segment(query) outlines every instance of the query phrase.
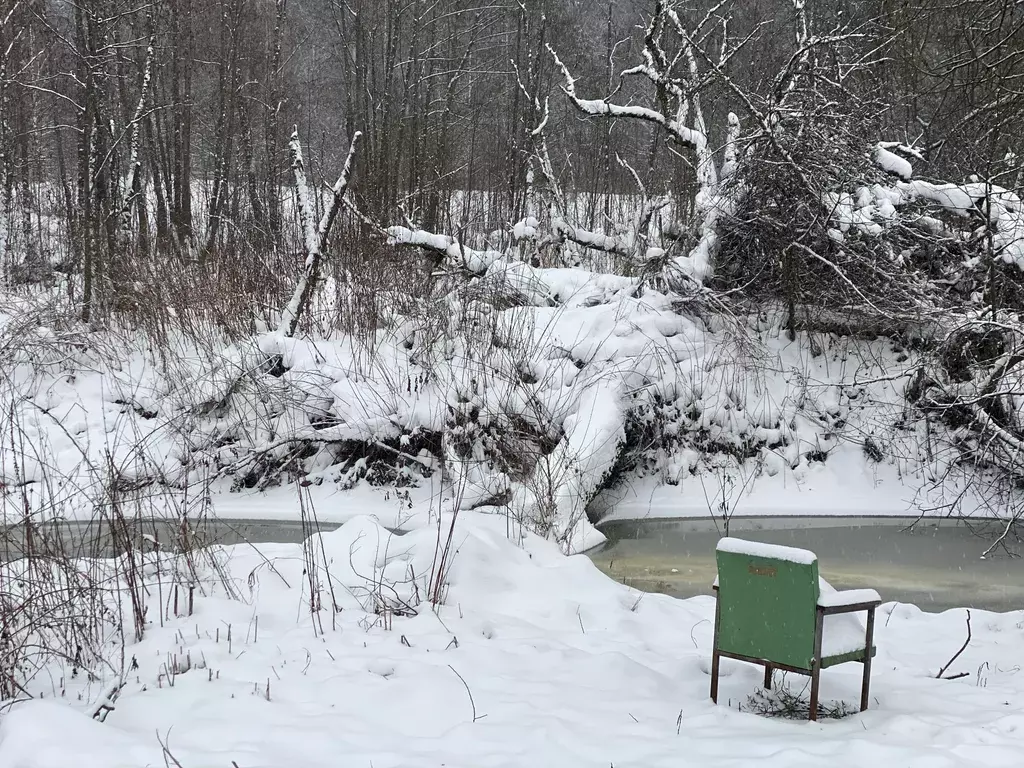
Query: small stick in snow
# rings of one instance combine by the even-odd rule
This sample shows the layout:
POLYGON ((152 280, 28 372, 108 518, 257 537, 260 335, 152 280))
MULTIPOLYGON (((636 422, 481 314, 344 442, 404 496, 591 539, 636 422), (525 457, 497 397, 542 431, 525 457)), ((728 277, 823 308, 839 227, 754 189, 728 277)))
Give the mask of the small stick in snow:
POLYGON ((94 706, 91 717, 100 722, 104 722, 109 712, 113 711, 117 700, 126 683, 122 680, 111 685, 94 706))
POLYGON ((477 715, 477 711, 473 697, 470 689, 464 678, 450 665, 447 665, 460 680, 463 684, 468 694, 472 709, 473 717, 472 723, 482 719, 487 715, 477 715))
POLYGON ((967 608, 967 636, 962 646, 946 664, 941 668, 936 676, 937 679, 958 679, 967 675, 967 672, 947 678, 943 678, 944 673, 963 652, 968 646, 971 640, 971 617, 970 610, 967 608))
POLYGON ((177 768, 183 768, 182 764, 174 757, 169 748, 169 740, 170 728, 165 737, 162 738, 157 730, 157 739, 162 751, 166 767, 174 766, 177 768))

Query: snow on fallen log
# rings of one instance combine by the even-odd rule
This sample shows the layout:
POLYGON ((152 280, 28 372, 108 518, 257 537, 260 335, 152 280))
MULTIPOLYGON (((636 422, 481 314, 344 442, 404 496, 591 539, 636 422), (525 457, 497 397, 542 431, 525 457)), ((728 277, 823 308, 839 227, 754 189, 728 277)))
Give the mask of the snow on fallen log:
POLYGON ((623 405, 623 380, 606 376, 581 391, 573 412, 562 422, 565 435, 551 454, 540 459, 532 474, 514 487, 513 508, 522 519, 533 521, 535 528, 556 541, 567 554, 578 553, 602 543, 606 538, 588 521, 585 506, 600 488, 605 478, 616 462, 620 448, 625 440, 625 422, 626 410, 623 405))
POLYGON ((955 217, 966 220, 964 229, 958 232, 953 224, 948 226, 931 216, 919 215, 912 223, 935 234, 967 240, 971 237, 970 227, 980 218, 991 227, 992 257, 1024 270, 1024 206, 1018 194, 998 185, 982 181, 963 183, 937 183, 914 179, 897 182, 892 186, 876 184, 862 187, 853 194, 826 194, 826 201, 838 226, 839 233, 845 233, 852 229, 872 237, 881 236, 885 231, 884 225, 897 217, 899 210, 919 201, 928 203, 955 217))
POLYGON ((620 293, 619 300, 602 306, 542 308, 530 309, 530 324, 526 327, 513 311, 502 314, 503 334, 517 330, 528 349, 539 350, 531 360, 531 371, 540 382, 531 390, 530 402, 542 403, 544 419, 563 434, 552 452, 541 455, 528 475, 512 483, 514 514, 530 522, 532 527, 557 541, 565 552, 580 552, 603 541, 601 534, 587 521, 586 506, 607 481, 625 444, 627 415, 633 406, 633 395, 662 371, 704 355, 704 332, 692 321, 672 312, 670 300, 653 292, 641 301, 620 293), (565 350, 568 357, 558 356, 555 350, 565 350))
MULTIPOLYGON (((577 268, 537 268, 518 260, 508 259, 505 253, 494 250, 478 250, 469 248, 451 236, 399 226, 393 226, 386 229, 390 245, 420 247, 442 255, 450 262, 478 276, 503 282, 534 306, 549 306, 555 304, 606 303, 619 291, 635 289, 637 279, 593 272, 577 268)), ((579 244, 619 255, 625 255, 632 252, 620 239, 596 234, 573 227, 558 219, 558 226, 563 227, 563 232, 571 230, 572 236, 567 238, 579 244)), ((647 248, 646 257, 651 258, 663 253, 662 248, 647 248)))
POLYGON ((474 274, 483 274, 493 263, 505 259, 505 253, 493 250, 477 250, 469 247, 448 235, 431 233, 425 230, 413 229, 402 226, 391 226, 386 229, 389 244, 420 247, 440 254, 454 264, 474 274))
POLYGON ((520 261, 508 262, 494 262, 485 275, 489 279, 500 280, 524 297, 533 306, 543 307, 557 305, 568 307, 592 306, 611 302, 621 293, 632 293, 638 285, 638 279, 610 274, 593 272, 578 268, 559 267, 551 268, 537 268, 520 261))
POLYGON ((665 252, 662 248, 655 246, 648 247, 641 252, 639 239, 635 234, 630 237, 625 237, 595 232, 572 225, 560 218, 555 218, 551 221, 556 234, 582 247, 631 259, 637 258, 645 262, 662 256, 665 252))
POLYGON ((556 233, 583 247, 607 253, 625 256, 631 254, 631 248, 620 238, 613 235, 606 235, 602 233, 593 232, 572 225, 562 219, 554 219, 552 223, 556 233))
POLYGON ((899 177, 905 181, 909 181, 913 174, 913 168, 909 161, 890 151, 890 148, 897 146, 887 142, 881 142, 876 145, 873 154, 873 160, 882 169, 899 177))

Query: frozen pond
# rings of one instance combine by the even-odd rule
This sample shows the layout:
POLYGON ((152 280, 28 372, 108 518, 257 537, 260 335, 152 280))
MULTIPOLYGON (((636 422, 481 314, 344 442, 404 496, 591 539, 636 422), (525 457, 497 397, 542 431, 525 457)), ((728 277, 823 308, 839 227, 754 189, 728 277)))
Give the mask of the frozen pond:
MULTIPOLYGON (((884 601, 912 602, 928 612, 963 606, 998 611, 1024 610, 1024 561, 1019 556, 1024 546, 1012 533, 1005 543, 982 560, 981 556, 1002 531, 1002 526, 971 524, 951 520, 874 518, 771 518, 732 519, 729 534, 742 538, 809 549, 818 554, 820 574, 839 589, 868 587, 877 589, 884 601)), ((711 520, 654 520, 650 521, 616 521, 600 527, 610 542, 589 554, 601 570, 617 580, 646 591, 655 591, 683 597, 712 593, 710 587, 716 575, 714 553, 717 540, 723 535, 711 520)))
MULTIPOLYGON (((300 543, 317 530, 330 531, 340 527, 337 523, 304 524, 299 521, 285 521, 210 519, 190 523, 194 528, 191 535, 196 546, 207 544, 223 544, 300 543)), ((124 548, 118 543, 125 540, 125 533, 112 534, 110 523, 89 521, 81 522, 68 522, 39 525, 34 531, 46 539, 41 549, 48 553, 61 552, 70 556, 108 557, 120 552, 124 548)), ((177 521, 164 519, 129 519, 127 535, 136 548, 151 549, 155 540, 164 548, 176 549, 179 529, 177 521)), ((0 562, 18 558, 26 551, 27 544, 24 525, 0 526, 0 562)))

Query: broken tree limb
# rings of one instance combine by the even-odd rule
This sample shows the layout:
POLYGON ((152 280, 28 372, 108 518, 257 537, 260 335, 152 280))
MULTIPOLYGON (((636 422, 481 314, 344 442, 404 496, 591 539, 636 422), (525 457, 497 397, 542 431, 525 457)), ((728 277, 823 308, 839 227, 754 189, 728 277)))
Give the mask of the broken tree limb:
POLYGON ((339 209, 344 202, 345 195, 352 176, 357 147, 358 143, 362 136, 362 132, 356 131, 352 138, 350 146, 341 174, 332 189, 332 199, 331 204, 324 213, 318 226, 317 234, 319 241, 319 247, 321 251, 326 248, 326 242, 339 209))
POLYGON ((299 214, 306 254, 304 270, 290 300, 283 310, 277 332, 287 337, 293 336, 300 318, 314 292, 318 278, 322 253, 338 210, 342 205, 353 171, 356 148, 362 133, 357 132, 353 135, 348 155, 340 177, 332 189, 332 197, 329 205, 318 225, 314 223, 314 215, 305 172, 300 140, 296 129, 292 134, 289 145, 298 198, 299 214))
POLYGON ((306 257, 303 274, 296 287, 290 300, 283 311, 278 330, 282 335, 289 337, 293 335, 302 311, 309 300, 319 271, 320 255, 319 239, 313 219, 313 211, 306 178, 300 140, 296 129, 292 134, 289 146, 296 185, 300 220, 306 252, 306 257))
POLYGON ((399 246, 413 246, 422 248, 440 255, 454 264, 474 274, 484 274, 492 264, 505 258, 504 252, 492 250, 477 250, 469 247, 449 235, 437 234, 423 230, 399 226, 391 226, 386 229, 389 244, 399 246))

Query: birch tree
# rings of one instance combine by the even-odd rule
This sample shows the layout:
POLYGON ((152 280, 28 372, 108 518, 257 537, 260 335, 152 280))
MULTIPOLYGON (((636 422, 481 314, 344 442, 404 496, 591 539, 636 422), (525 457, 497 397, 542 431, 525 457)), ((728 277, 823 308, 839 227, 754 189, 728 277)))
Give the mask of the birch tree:
POLYGON ((278 328, 278 333, 285 337, 293 336, 303 313, 308 307, 315 292, 321 269, 321 263, 330 233, 339 212, 344 205, 346 193, 353 175, 357 146, 362 135, 359 131, 354 134, 341 174, 331 190, 331 198, 321 220, 316 224, 299 136, 297 130, 292 135, 289 145, 296 188, 300 222, 305 250, 305 259, 303 271, 290 299, 284 308, 278 328))

